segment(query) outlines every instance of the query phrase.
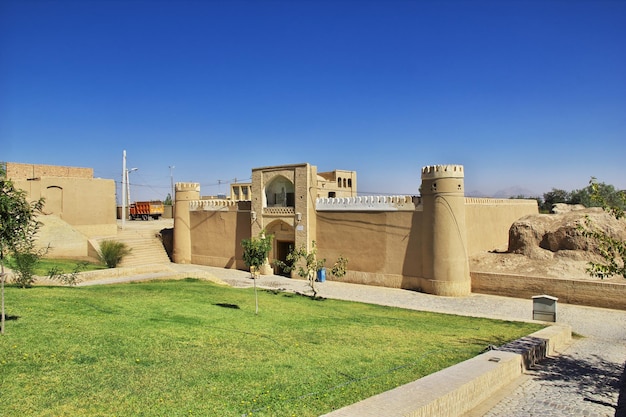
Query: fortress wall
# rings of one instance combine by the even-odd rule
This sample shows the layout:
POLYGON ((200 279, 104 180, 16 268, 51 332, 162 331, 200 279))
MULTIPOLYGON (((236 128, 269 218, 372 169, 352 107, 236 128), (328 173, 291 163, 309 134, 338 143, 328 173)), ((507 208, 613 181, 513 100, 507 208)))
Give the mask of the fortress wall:
POLYGON ((420 233, 422 216, 421 212, 413 211, 379 212, 365 212, 343 211, 335 212, 323 211, 317 213, 317 236, 318 258, 327 258, 327 267, 331 268, 335 260, 341 255, 348 258, 348 273, 341 281, 401 288, 420 289, 424 285, 421 280, 422 272, 421 255, 422 233, 420 233))
POLYGON ((429 293, 448 296, 464 296, 471 292, 471 283, 468 256, 482 251, 508 248, 508 230, 514 221, 526 215, 538 212, 537 202, 533 200, 513 200, 464 197, 464 171, 461 165, 437 165, 422 168, 422 196, 383 196, 324 198, 313 200, 315 193, 309 193, 316 171, 307 164, 289 166, 253 169, 252 200, 243 207, 231 200, 199 200, 199 183, 177 183, 173 259, 179 263, 192 263, 245 270, 241 240, 257 234, 267 223, 277 219, 264 204, 264 187, 279 175, 294 182, 295 205, 285 210, 286 224, 295 226, 293 239, 296 247, 306 246, 309 250, 311 241, 316 240, 319 258, 325 258, 328 269, 340 255, 348 259, 347 274, 341 281, 419 290, 429 293), (255 221, 251 217, 251 210, 256 214, 255 221), (297 228, 294 220, 291 216, 298 217, 297 228))
MULTIPOLYGON (((341 281, 372 285, 429 290, 429 284, 424 275, 423 253, 422 248, 425 243, 422 206, 418 206, 414 211, 378 211, 391 201, 397 204, 396 198, 375 200, 369 197, 365 199, 318 199, 318 204, 323 202, 323 208, 317 212, 318 225, 317 238, 318 254, 320 258, 326 258, 328 268, 341 254, 349 259, 347 276, 341 281), (355 205, 362 206, 359 212, 355 205)), ((470 255, 477 252, 496 249, 506 249, 508 245, 508 231, 512 223, 520 217, 538 212, 537 200, 470 198, 466 198, 466 224, 468 235, 468 251, 470 255)), ((406 210, 407 206, 403 204, 402 209, 406 210)), ((410 204, 410 198, 405 204, 410 204)))
POLYGON ((189 214, 191 234, 191 263, 219 267, 246 270, 247 268, 243 260, 243 250, 241 246, 241 240, 250 238, 250 211, 222 210, 191 210, 189 214))
POLYGON ((14 180, 14 184, 18 188, 26 191, 28 200, 36 200, 42 197, 46 200, 43 210, 44 214, 54 214, 88 237, 108 235, 113 235, 117 234, 115 192, 115 181, 106 179, 45 177, 35 180, 14 180))
POLYGON ((517 199, 465 198, 465 209, 469 256, 481 252, 495 250, 508 250, 508 232, 513 222, 524 216, 538 213, 538 205, 536 200, 517 199))
POLYGON ((472 292, 502 296, 531 299, 532 296, 545 294, 559 298, 558 302, 596 307, 626 310, 626 284, 612 282, 589 280, 560 279, 517 275, 512 275, 483 272, 472 272, 472 292))
POLYGON ((21 179, 25 180, 30 179, 48 177, 81 178, 86 179, 93 178, 93 168, 86 168, 62 166, 44 165, 17 163, 7 163, 7 177, 15 181, 21 179))

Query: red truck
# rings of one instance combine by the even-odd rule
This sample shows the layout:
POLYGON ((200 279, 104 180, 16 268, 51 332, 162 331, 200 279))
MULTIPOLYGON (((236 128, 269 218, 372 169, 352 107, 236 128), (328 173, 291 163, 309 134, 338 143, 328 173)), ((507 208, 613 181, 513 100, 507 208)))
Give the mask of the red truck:
POLYGON ((151 217, 156 220, 163 215, 164 211, 164 204, 160 201, 145 201, 139 202, 131 203, 129 210, 131 220, 139 219, 144 220, 150 220, 151 217))

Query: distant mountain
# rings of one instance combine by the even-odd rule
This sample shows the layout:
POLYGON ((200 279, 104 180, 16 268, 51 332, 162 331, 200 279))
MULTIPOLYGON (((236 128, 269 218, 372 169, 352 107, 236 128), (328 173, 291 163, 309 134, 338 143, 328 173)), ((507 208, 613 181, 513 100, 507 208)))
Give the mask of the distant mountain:
POLYGON ((518 186, 514 186, 498 191, 494 195, 495 198, 507 198, 519 196, 523 196, 529 198, 537 196, 537 193, 525 188, 518 186))
POLYGON ((529 198, 540 196, 540 194, 519 186, 513 186, 508 188, 500 190, 492 194, 487 193, 477 190, 466 192, 466 196, 471 197, 480 197, 499 198, 503 198, 507 199, 512 197, 523 196, 529 198))
POLYGON ((469 191, 464 194, 468 197, 490 197, 488 194, 478 190, 472 190, 474 191, 469 191))

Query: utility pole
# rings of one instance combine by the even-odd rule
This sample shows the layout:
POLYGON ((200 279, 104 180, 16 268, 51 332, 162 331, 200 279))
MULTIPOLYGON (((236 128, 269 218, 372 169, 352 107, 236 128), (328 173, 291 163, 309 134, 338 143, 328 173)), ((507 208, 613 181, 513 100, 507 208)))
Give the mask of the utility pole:
POLYGON ((126 200, 127 196, 126 189, 127 180, 126 159, 126 150, 123 150, 123 157, 122 180, 122 186, 121 197, 122 203, 121 222, 121 226, 123 230, 125 226, 126 208, 126 200))
POLYGON ((123 152, 123 158, 122 181, 122 187, 121 198, 122 202, 121 225, 122 230, 125 228, 126 212, 127 207, 129 207, 130 203, 129 177, 129 171, 134 171, 138 170, 138 168, 133 168, 129 170, 126 167, 126 149, 123 152))
POLYGON ((171 195, 170 193, 171 198, 172 208, 174 205, 175 198, 174 193, 174 187, 173 174, 173 170, 175 167, 176 166, 173 165, 169 166, 170 172, 171 190, 171 195))
POLYGON ((129 173, 132 172, 136 171, 139 169, 137 168, 131 168, 133 169, 128 169, 126 170, 127 194, 127 203, 130 210, 131 201, 130 196, 130 190, 129 173))

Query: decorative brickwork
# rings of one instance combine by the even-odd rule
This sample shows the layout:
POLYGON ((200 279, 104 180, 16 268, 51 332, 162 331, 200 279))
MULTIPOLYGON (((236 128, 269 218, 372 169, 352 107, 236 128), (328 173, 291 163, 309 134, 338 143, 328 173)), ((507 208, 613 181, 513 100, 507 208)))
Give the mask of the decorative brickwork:
POLYGON ((233 200, 219 199, 211 199, 209 200, 199 200, 189 201, 189 210, 193 211, 200 210, 209 211, 213 211, 235 209, 238 207, 238 201, 233 200))
POLYGON ((413 211, 420 202, 419 196, 362 196, 360 197, 328 198, 316 198, 316 211, 323 211, 348 210, 364 211, 362 210, 373 211, 395 211, 399 210, 408 211, 413 211))

